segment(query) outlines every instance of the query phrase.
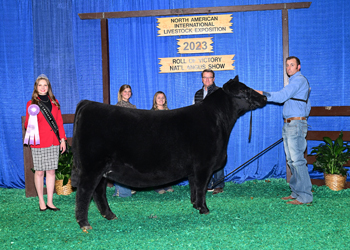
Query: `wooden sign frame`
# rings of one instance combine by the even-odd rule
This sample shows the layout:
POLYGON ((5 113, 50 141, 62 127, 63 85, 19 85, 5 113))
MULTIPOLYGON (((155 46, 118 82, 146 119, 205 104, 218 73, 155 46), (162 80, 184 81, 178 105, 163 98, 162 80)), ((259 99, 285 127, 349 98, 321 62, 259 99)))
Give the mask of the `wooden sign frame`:
POLYGON ((89 13, 82 13, 78 14, 81 20, 100 19, 101 33, 102 59, 103 92, 103 102, 109 104, 110 104, 110 72, 108 34, 108 19, 113 18, 144 17, 157 16, 172 16, 181 15, 204 14, 240 12, 259 11, 278 10, 282 10, 282 32, 283 48, 284 86, 288 84, 288 77, 285 73, 285 60, 289 55, 289 39, 288 16, 288 9, 297 9, 308 8, 311 6, 311 2, 297 2, 295 3, 283 3, 271 4, 249 5, 228 6, 218 7, 187 8, 179 9, 148 10, 140 11, 107 12, 89 13))

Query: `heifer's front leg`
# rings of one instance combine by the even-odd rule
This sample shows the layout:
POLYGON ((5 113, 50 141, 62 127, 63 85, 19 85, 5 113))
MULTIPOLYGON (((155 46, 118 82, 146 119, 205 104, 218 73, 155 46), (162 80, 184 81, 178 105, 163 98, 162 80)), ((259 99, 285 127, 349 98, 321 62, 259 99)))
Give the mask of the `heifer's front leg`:
POLYGON ((202 172, 200 173, 195 173, 195 175, 192 181, 191 192, 191 202, 194 201, 193 207, 199 210, 201 214, 208 214, 209 210, 206 204, 206 194, 208 182, 211 177, 211 173, 206 174, 202 172), (194 196, 192 199, 192 195, 194 196))
POLYGON ((199 210, 200 214, 209 214, 209 210, 206 204, 206 195, 207 183, 205 183, 205 185, 197 187, 196 196, 196 201, 194 205, 193 206, 197 209, 199 210))
POLYGON ((102 178, 100 182, 96 188, 93 194, 93 198, 102 216, 109 220, 116 219, 116 215, 112 212, 109 206, 106 196, 107 179, 103 177, 102 178))

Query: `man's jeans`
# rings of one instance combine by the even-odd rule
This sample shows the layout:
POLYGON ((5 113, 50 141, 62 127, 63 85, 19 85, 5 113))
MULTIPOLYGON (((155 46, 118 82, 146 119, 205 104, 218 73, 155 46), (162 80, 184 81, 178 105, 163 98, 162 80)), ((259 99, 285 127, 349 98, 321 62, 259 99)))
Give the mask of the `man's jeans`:
POLYGON ((131 189, 129 189, 129 188, 116 183, 114 183, 115 189, 115 194, 114 192, 113 196, 124 197, 130 197, 132 196, 131 189))
POLYGON ((303 120, 293 120, 289 123, 285 123, 283 127, 282 136, 283 136, 284 146, 287 162, 291 170, 292 175, 289 184, 292 192, 291 196, 299 201, 299 202, 306 203, 312 202, 313 198, 312 191, 311 193, 312 186, 308 170, 306 158, 305 160, 304 156, 304 152, 306 148, 307 123, 307 121, 303 120))
POLYGON ((213 176, 210 181, 208 185, 209 190, 210 189, 217 188, 224 188, 225 184, 224 180, 223 180, 219 183, 217 183, 214 187, 213 184, 214 184, 218 181, 222 179, 225 175, 224 173, 224 169, 225 168, 221 169, 214 173, 213 176))

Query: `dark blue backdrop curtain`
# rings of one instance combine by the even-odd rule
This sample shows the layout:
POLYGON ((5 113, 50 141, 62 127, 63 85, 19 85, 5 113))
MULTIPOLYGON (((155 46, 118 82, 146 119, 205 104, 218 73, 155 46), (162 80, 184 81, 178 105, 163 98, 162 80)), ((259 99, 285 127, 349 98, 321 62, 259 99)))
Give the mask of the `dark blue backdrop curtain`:
POLYGON ((0 17, 1 15, 0 27, 0 110, 0 187, 24 188, 24 171, 23 162, 21 118, 24 113, 26 103, 31 95, 33 79, 33 64, 32 7, 31 1, 0 1, 0 17))
MULTIPOLYGON (((77 74, 74 52, 72 29, 73 24, 72 19, 72 5, 71 1, 39 1, 33 0, 33 27, 34 67, 34 76, 36 77, 41 74, 46 74, 50 80, 53 90, 55 96, 62 106, 61 111, 64 114, 71 114, 75 112, 75 107, 79 100, 80 92, 77 83, 77 74)), ((68 137, 72 137, 72 125, 65 125, 65 130, 68 137)))
MULTIPOLYGON (((102 102, 102 77, 100 20, 80 20, 79 13, 185 8, 291 2, 274 0, 234 1, 229 0, 157 1, 140 0, 136 1, 108 0, 95 1, 71 0, 64 1, 56 0, 48 1, 42 0, 12 1, 0 0, 2 19, 0 30, 1 107, 6 111, 0 113, 0 187, 13 188, 24 188, 22 137, 20 117, 25 115, 25 105, 32 95, 34 79, 42 72, 48 76, 52 84, 54 94, 61 104, 63 114, 74 113, 76 105, 82 98, 102 102)), ((117 103, 117 93, 121 85, 126 83, 132 85, 133 95, 130 101, 141 109, 151 109, 153 94, 159 90, 166 92, 170 109, 192 105, 194 92, 201 87, 200 72, 182 73, 159 73, 159 58, 181 56, 177 51, 177 37, 157 37, 157 17, 136 18, 109 19, 109 35, 111 87, 111 104, 117 103)), ((312 89, 311 98, 312 106, 328 106, 349 105, 348 91, 346 87, 349 81, 345 74, 346 67, 349 63, 349 29, 347 28, 350 18, 346 11, 350 6, 348 0, 334 1, 319 0, 312 3, 309 9, 289 10, 289 24, 290 54, 298 56, 302 63, 302 72, 309 80, 312 89)), ((253 88, 268 91, 277 91, 283 87, 282 34, 282 24, 281 11, 231 13, 233 33, 227 34, 213 34, 213 55, 235 54, 234 71, 216 71, 216 85, 221 86, 228 80, 238 74, 241 81, 253 88)), ((250 112, 239 118, 232 132, 228 149, 228 160, 224 173, 229 173, 247 160, 281 138, 282 122, 282 105, 268 104, 265 108, 253 111, 253 122, 252 141, 248 142, 250 112)), ((241 183, 246 180, 285 177, 285 158, 282 144, 279 144, 225 180, 241 183)), ((312 117, 309 121, 311 130, 349 130, 350 124, 349 118, 328 118, 312 117)), ((67 136, 72 136, 72 125, 65 125, 67 136)), ((320 142, 311 142, 308 147, 310 152, 310 147, 320 142)), ((196 36, 182 36, 181 38, 208 36, 198 35, 196 36)), ((320 174, 312 173, 312 177, 319 178, 320 174)))

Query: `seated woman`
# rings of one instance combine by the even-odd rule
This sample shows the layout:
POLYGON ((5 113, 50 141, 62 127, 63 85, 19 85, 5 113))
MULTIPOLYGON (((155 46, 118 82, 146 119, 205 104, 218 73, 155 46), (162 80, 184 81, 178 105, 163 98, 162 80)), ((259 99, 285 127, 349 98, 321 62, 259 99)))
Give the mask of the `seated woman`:
MULTIPOLYGON (((117 106, 118 106, 129 108, 136 109, 136 106, 130 103, 129 100, 131 98, 132 94, 131 86, 126 84, 125 84, 121 86, 118 93, 118 101, 116 105, 117 106)), ((125 186, 123 186, 117 183, 114 183, 115 188, 115 192, 113 195, 113 196, 124 197, 130 197, 136 192, 125 186)))
MULTIPOLYGON (((153 104, 151 110, 169 110, 169 108, 167 106, 167 100, 165 94, 161 91, 159 91, 155 93, 153 100, 153 104)), ((172 192, 174 191, 170 185, 169 187, 167 187, 159 189, 155 189, 156 192, 160 194, 164 194, 166 192, 172 192)))

